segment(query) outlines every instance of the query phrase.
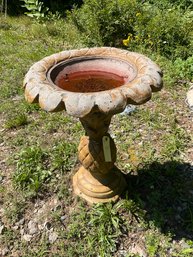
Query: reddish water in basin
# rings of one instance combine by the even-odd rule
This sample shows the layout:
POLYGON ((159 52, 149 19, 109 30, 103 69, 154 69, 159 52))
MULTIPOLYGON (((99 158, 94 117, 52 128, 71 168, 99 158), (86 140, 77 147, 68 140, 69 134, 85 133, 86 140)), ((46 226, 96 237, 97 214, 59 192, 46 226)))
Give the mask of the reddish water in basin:
POLYGON ((73 92, 81 92, 85 93, 90 92, 96 92, 108 90, 116 88, 122 86, 128 78, 129 77, 122 77, 112 73, 99 71, 78 71, 80 72, 75 72, 70 74, 66 74, 57 78, 55 82, 57 86, 65 90, 73 92))

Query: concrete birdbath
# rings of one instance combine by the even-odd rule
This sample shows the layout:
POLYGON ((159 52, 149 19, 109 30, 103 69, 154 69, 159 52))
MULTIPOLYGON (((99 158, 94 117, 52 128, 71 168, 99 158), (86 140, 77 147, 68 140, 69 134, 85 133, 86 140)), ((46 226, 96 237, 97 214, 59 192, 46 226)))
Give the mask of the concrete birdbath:
POLYGON ((147 102, 151 97, 152 93, 160 90, 162 86, 162 73, 158 66, 148 58, 140 54, 119 49, 113 48, 104 47, 100 48, 95 48, 65 51, 54 54, 41 60, 33 65, 26 75, 24 80, 25 96, 27 101, 31 103, 39 103, 40 107, 45 110, 51 112, 55 112, 64 110, 70 115, 78 117, 85 130, 85 136, 82 135, 78 149, 78 154, 81 165, 82 165, 73 177, 73 185, 74 193, 83 198, 90 203, 106 202, 117 200, 126 187, 126 183, 122 173, 118 170, 114 164, 116 160, 116 146, 108 131, 112 116, 123 111, 129 103, 137 105, 147 102))

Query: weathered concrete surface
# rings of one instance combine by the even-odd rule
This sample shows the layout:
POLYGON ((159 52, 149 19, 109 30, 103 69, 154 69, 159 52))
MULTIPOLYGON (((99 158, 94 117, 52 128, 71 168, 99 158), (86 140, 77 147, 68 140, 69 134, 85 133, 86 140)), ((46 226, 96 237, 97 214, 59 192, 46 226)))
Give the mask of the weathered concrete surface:
MULTIPOLYGON (((101 112, 108 114, 113 114, 121 112, 124 110, 127 104, 143 104, 151 98, 151 93, 160 90, 162 86, 162 72, 158 66, 148 58, 140 54, 114 48, 102 47, 100 48, 95 48, 65 51, 54 54, 41 60, 33 65, 25 76, 24 83, 26 100, 32 103, 39 103, 42 109, 51 112, 66 110, 71 115, 81 118, 90 113, 93 108, 97 106, 101 112), (72 60, 82 57, 82 58, 95 57, 97 56, 103 58, 105 63, 105 58, 111 58, 115 60, 119 60, 130 65, 131 69, 130 73, 133 74, 132 79, 120 87, 109 90, 89 93, 76 93, 61 89, 48 77, 50 68, 53 70, 56 65, 63 61, 72 60)), ((113 64, 112 67, 112 71, 120 69, 113 64)), ((125 67, 121 68, 120 64, 120 68, 124 71, 125 67)), ((111 67, 106 67, 106 69, 111 69, 111 67)))

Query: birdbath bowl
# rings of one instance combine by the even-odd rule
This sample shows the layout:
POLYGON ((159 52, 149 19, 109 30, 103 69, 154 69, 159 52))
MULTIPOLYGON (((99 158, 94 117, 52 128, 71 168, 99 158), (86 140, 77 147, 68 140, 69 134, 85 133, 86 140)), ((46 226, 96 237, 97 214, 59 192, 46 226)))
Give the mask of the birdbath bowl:
POLYGON ((162 86, 162 74, 160 68, 148 58, 143 55, 136 53, 114 48, 102 47, 100 48, 95 48, 65 51, 47 57, 34 64, 27 73, 24 80, 25 94, 26 100, 31 103, 39 103, 40 107, 46 111, 53 112, 65 110, 68 114, 78 118, 85 130, 85 135, 81 137, 78 149, 78 154, 81 166, 73 177, 73 185, 74 193, 83 198, 89 203, 93 203, 113 201, 117 200, 126 187, 126 182, 122 173, 115 165, 116 159, 116 146, 108 131, 112 116, 123 111, 129 103, 137 105, 147 102, 151 97, 152 93, 160 90, 162 86))

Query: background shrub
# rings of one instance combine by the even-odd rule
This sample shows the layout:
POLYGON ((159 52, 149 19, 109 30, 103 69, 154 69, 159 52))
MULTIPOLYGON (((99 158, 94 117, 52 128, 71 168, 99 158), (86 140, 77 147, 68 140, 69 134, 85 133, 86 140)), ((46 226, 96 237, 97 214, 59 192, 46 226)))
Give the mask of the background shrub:
POLYGON ((128 46, 138 50, 138 46, 148 48, 160 54, 170 58, 170 59, 174 59, 178 57, 185 59, 192 54, 193 47, 192 42, 192 36, 193 30, 192 25, 193 13, 189 11, 184 11, 181 9, 174 7, 167 9, 161 10, 155 6, 152 6, 148 4, 144 4, 141 12, 137 13, 137 18, 133 25, 133 34, 132 31, 129 35, 129 39, 128 46))
POLYGON ((85 0, 81 8, 77 8, 73 9, 69 16, 70 20, 75 24, 82 34, 87 44, 91 46, 96 45, 121 46, 122 42, 122 39, 126 37, 128 34, 133 32, 134 23, 136 19, 135 14, 141 11, 142 7, 142 3, 136 1, 124 0, 115 0, 111 1, 105 0, 85 0))
POLYGON ((172 5, 173 2, 165 0, 162 5, 158 4, 158 0, 154 5, 149 2, 122 0, 115 0, 111 1, 105 0, 85 0, 83 5, 79 8, 75 8, 70 12, 68 12, 68 17, 73 24, 77 27, 80 32, 82 37, 87 45, 92 46, 108 46, 123 47, 123 43, 131 50, 142 51, 146 48, 172 59, 179 58, 186 59, 192 54, 193 48, 192 38, 193 32, 192 19, 193 21, 193 12, 188 8, 185 10, 176 5, 172 5), (171 8, 163 8, 167 6, 171 8))
POLYGON ((174 6, 174 5, 184 9, 191 8, 193 7, 193 1, 191 0, 161 0, 163 1, 157 0, 152 0, 148 1, 150 4, 158 6, 161 8, 164 8, 174 6))

